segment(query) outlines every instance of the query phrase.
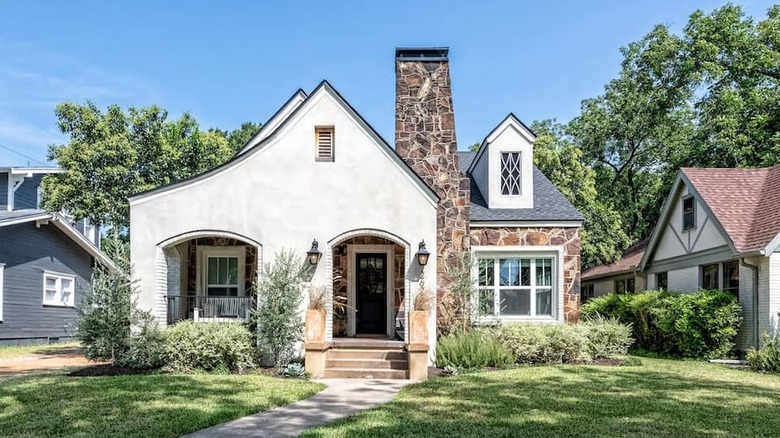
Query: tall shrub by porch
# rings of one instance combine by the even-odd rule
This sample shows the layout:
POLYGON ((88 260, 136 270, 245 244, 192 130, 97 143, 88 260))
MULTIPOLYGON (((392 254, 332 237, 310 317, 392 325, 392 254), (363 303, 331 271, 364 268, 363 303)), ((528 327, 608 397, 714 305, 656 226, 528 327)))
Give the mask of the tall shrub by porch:
POLYGON ((276 368, 280 370, 290 362, 294 355, 296 343, 303 340, 304 325, 301 313, 303 300, 302 283, 310 268, 297 252, 290 250, 283 250, 275 256, 273 263, 268 263, 263 266, 262 274, 257 293, 258 306, 254 313, 258 326, 258 337, 260 344, 260 348, 269 354, 276 368))

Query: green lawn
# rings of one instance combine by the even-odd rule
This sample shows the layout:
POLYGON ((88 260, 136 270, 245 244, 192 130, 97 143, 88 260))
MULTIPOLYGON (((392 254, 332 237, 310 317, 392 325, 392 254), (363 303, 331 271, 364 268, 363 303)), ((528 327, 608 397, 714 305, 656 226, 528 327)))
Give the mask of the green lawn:
POLYGON ((744 370, 736 370, 706 363, 641 358, 642 365, 627 367, 581 366, 529 367, 503 371, 432 379, 425 383, 408 387, 391 403, 343 421, 307 432, 305 437, 517 437, 747 437, 780 437, 780 376, 760 375, 744 370))
POLYGON ((65 342, 56 344, 42 345, 14 346, 0 346, 0 359, 10 359, 35 354, 49 353, 55 351, 74 348, 80 346, 76 340, 72 342, 65 342))
POLYGON ((0 382, 0 436, 27 437, 79 436, 88 437, 174 437, 233 419, 293 402, 312 395, 323 389, 323 385, 301 380, 281 379, 257 374, 249 375, 168 375, 161 374, 112 377, 70 377, 63 375, 15 378, 0 382))

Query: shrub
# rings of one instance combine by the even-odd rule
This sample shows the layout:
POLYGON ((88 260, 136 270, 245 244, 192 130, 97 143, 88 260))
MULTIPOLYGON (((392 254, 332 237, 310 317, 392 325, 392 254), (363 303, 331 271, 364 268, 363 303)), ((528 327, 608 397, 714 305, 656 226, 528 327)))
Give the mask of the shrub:
POLYGON ((77 337, 83 346, 87 358, 93 360, 108 360, 114 362, 130 348, 132 328, 146 318, 150 318, 150 314, 138 310, 136 304, 136 287, 130 278, 129 246, 118 241, 109 248, 117 270, 99 264, 93 272, 90 285, 77 304, 77 319, 76 323, 77 337))
POLYGON ((440 338, 437 344, 436 357, 437 366, 443 368, 476 369, 488 367, 505 367, 513 362, 511 351, 501 344, 492 332, 485 330, 476 330, 470 332, 448 335, 440 338))
POLYGON ((591 300, 582 307, 583 315, 588 316, 599 315, 610 318, 615 318, 623 323, 630 324, 638 348, 659 354, 698 358, 718 357, 727 354, 733 346, 733 340, 737 333, 742 319, 740 306, 732 295, 726 292, 703 290, 692 294, 672 294, 662 291, 650 291, 636 294, 612 295, 591 300))
POLYGON ((498 329, 498 338, 500 342, 512 351, 516 363, 566 363, 576 361, 589 360, 587 345, 587 339, 582 328, 578 325, 572 324, 505 324, 498 329))
POLYGON ((772 339, 767 333, 763 333, 763 345, 760 350, 750 349, 747 353, 747 362, 753 370, 760 372, 765 372, 780 373, 780 338, 776 338, 772 339))
POLYGON ((299 257, 297 253, 291 250, 284 250, 276 255, 274 262, 264 265, 262 279, 258 289, 258 308, 253 312, 258 325, 258 336, 261 346, 269 353, 277 371, 281 372, 295 354, 296 343, 302 341, 304 325, 301 313, 301 307, 303 302, 302 287, 302 281, 309 270, 308 264, 299 257))
POLYGON ((581 326, 587 340, 586 348, 589 356, 593 359, 606 359, 620 357, 626 355, 633 341, 631 336, 632 332, 631 326, 621 323, 615 319, 609 319, 598 316, 582 321, 581 326))
POLYGON ((115 362, 117 366, 135 369, 154 369, 162 367, 166 362, 164 332, 158 327, 151 317, 145 318, 140 327, 138 333, 132 335, 127 345, 128 348, 119 356, 115 362))
POLYGON ((198 323, 190 321, 183 321, 167 329, 164 334, 165 342, 165 366, 174 371, 191 371, 197 369, 208 371, 221 370, 228 370, 232 372, 242 372, 255 366, 254 353, 249 330, 245 326, 238 324, 198 323))

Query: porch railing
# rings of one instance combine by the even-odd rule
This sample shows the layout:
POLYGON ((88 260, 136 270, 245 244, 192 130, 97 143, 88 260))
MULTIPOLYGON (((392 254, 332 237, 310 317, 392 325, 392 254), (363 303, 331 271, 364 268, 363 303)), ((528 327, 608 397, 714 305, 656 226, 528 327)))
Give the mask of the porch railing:
POLYGON ((193 296, 167 296, 167 321, 169 325, 184 320, 193 320, 197 322, 249 322, 250 312, 253 306, 253 297, 227 297, 193 296))

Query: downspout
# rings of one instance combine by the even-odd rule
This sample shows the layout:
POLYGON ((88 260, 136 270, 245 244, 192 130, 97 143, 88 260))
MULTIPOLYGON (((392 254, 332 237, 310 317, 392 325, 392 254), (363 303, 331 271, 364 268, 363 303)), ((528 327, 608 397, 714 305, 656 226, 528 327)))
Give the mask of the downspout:
POLYGON ((753 304, 752 308, 753 318, 753 343, 755 350, 759 349, 759 313, 758 309, 759 301, 759 283, 758 285, 759 277, 758 267, 759 266, 747 263, 744 257, 739 260, 741 265, 751 270, 753 274, 753 279, 752 283, 753 289, 753 304))

